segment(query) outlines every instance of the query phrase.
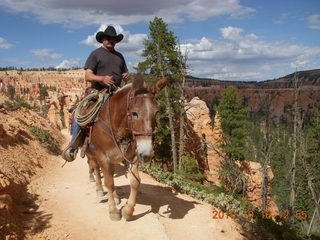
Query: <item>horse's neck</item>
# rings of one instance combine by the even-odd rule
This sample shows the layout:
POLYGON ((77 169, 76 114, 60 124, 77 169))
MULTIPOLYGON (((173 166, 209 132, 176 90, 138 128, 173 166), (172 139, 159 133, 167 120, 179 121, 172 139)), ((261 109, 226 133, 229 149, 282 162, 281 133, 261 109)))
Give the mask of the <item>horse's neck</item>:
POLYGON ((121 91, 116 92, 110 99, 109 106, 109 111, 111 123, 112 128, 116 134, 120 136, 129 134, 128 129, 128 120, 127 111, 128 111, 127 107, 128 101, 128 97, 130 93, 130 88, 126 89, 124 89, 121 91))

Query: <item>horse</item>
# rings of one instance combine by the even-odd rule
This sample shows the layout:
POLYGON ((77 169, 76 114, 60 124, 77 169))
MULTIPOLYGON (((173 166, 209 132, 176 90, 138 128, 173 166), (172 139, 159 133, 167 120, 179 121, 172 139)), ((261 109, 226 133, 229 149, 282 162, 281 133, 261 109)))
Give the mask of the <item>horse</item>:
POLYGON ((91 139, 85 151, 88 160, 90 171, 94 170, 97 192, 103 193, 99 167, 103 173, 104 183, 107 189, 109 216, 111 220, 116 221, 120 220, 122 215, 127 221, 132 218, 136 201, 140 180, 138 169, 139 161, 150 161, 154 155, 153 146, 153 140, 155 131, 156 115, 159 110, 155 98, 155 94, 162 90, 168 84, 169 78, 165 77, 150 85, 146 85, 141 74, 137 74, 132 83, 125 86, 113 94, 103 105, 91 130, 91 139), (120 211, 115 205, 120 202, 115 190, 113 177, 115 170, 115 164, 124 163, 129 166, 130 186, 130 194, 126 203, 120 211))

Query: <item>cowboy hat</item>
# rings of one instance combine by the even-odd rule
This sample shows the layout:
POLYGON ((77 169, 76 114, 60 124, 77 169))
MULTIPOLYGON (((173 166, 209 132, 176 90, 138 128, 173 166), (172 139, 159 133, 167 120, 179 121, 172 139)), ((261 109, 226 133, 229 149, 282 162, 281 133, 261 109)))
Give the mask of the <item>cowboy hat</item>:
POLYGON ((102 37, 107 36, 105 37, 115 38, 117 43, 121 41, 123 38, 123 34, 121 34, 117 35, 115 28, 112 26, 108 26, 103 33, 102 31, 101 31, 96 34, 96 40, 100 43, 102 43, 102 37))

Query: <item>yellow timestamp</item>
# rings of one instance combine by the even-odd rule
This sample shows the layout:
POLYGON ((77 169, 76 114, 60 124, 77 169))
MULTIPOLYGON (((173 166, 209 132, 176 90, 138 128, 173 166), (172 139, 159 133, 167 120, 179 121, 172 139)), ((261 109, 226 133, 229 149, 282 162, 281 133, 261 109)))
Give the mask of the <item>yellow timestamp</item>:
POLYGON ((271 211, 241 211, 243 212, 230 211, 214 210, 212 213, 212 219, 228 219, 228 218, 232 219, 236 219, 242 217, 242 218, 253 219, 259 219, 257 218, 266 219, 272 219, 276 217, 278 217, 281 219, 289 219, 291 218, 305 220, 308 218, 308 211, 302 210, 298 210, 293 213, 295 214, 290 214, 290 210, 280 210, 278 215, 273 214, 271 211))

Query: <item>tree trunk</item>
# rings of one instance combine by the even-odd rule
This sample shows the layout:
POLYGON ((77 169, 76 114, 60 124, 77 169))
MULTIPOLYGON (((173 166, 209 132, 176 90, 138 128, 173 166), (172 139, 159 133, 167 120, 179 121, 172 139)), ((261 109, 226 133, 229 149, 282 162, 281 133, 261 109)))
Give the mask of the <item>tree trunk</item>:
POLYGON ((180 102, 180 116, 179 139, 179 154, 178 159, 179 169, 181 169, 181 165, 182 158, 184 151, 184 142, 185 136, 184 132, 185 122, 185 112, 186 114, 185 107, 185 97, 184 93, 185 81, 186 69, 185 71, 186 61, 186 57, 184 61, 183 58, 181 55, 180 44, 179 45, 179 54, 180 66, 182 73, 181 93, 180 102), (185 66, 184 67, 182 63, 184 63, 185 66))
MULTIPOLYGON (((167 86, 164 89, 165 93, 165 97, 166 109, 169 119, 169 124, 171 135, 171 148, 172 152, 173 164, 174 171, 178 170, 177 169, 177 151, 176 146, 175 133, 173 121, 173 111, 170 102, 167 86)), ((161 77, 164 77, 164 73, 162 65, 162 59, 160 49, 159 42, 158 40, 157 45, 158 64, 160 71, 161 77)))
MULTIPOLYGON (((310 224, 308 228, 307 234, 309 235, 311 231, 312 226, 315 218, 316 213, 319 215, 320 214, 318 208, 316 208, 313 213, 312 220, 311 218, 310 224)), ((320 202, 320 197, 317 202, 318 206, 320 202)))
MULTIPOLYGON (((293 152, 291 168, 291 184, 290 189, 289 210, 292 216, 292 213, 293 215, 295 208, 294 210, 296 191, 296 166, 297 150, 298 130, 297 132, 298 124, 298 116, 299 112, 298 105, 298 96, 299 92, 298 85, 298 79, 295 72, 294 79, 294 110, 293 131, 293 152)), ((293 219, 292 217, 292 221, 294 221, 293 219)))
MULTIPOLYGON (((305 157, 307 150, 306 142, 303 138, 303 136, 304 135, 300 134, 300 141, 302 144, 302 157, 301 157, 303 168, 306 174, 308 185, 312 198, 315 204, 315 209, 318 215, 319 221, 320 219, 320 208, 319 204, 317 200, 317 196, 313 186, 311 173, 310 172, 308 168, 307 161, 306 163, 305 157)), ((302 125, 302 119, 299 123, 299 129, 302 125)))
POLYGON ((171 135, 171 143, 172 145, 171 150, 172 148, 173 166, 175 172, 178 168, 177 163, 177 151, 176 146, 175 133, 173 121, 173 112, 170 104, 169 95, 167 87, 165 87, 165 90, 166 108, 168 114, 169 120, 169 124, 171 135))

